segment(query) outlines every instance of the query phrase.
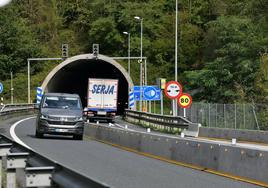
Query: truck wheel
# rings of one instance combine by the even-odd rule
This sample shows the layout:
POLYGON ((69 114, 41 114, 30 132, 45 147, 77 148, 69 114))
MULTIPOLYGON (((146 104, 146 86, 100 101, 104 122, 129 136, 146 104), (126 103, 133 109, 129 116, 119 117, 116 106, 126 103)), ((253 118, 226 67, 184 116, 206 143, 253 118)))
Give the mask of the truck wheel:
POLYGON ((37 137, 35 138, 42 138, 43 137, 43 133, 41 133, 36 130, 35 136, 37 137))
POLYGON ((73 135, 73 138, 76 140, 83 140, 83 135, 73 135))

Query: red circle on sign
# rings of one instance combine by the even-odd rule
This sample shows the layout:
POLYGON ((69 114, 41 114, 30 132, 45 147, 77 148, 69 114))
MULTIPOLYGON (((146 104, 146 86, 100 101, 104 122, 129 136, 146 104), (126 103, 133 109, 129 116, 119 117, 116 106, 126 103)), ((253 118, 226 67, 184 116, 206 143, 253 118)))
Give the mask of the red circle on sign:
POLYGON ((185 93, 181 94, 178 98, 178 101, 177 101, 180 107, 184 108, 188 108, 192 103, 192 98, 189 94, 185 93), (182 96, 187 96, 188 97, 190 101, 188 102, 190 103, 185 106, 183 106, 180 102, 181 97, 184 97, 182 96))
POLYGON ((182 93, 182 87, 178 82, 174 81, 171 81, 167 83, 164 91, 166 96, 171 99, 175 99, 179 97, 182 93), (179 91, 175 90, 175 89, 174 87, 174 91, 169 90, 173 88, 169 88, 172 86, 170 85, 176 85, 179 89, 179 91), (174 93, 171 95, 170 92, 174 93), (175 93, 178 92, 178 94, 175 93))

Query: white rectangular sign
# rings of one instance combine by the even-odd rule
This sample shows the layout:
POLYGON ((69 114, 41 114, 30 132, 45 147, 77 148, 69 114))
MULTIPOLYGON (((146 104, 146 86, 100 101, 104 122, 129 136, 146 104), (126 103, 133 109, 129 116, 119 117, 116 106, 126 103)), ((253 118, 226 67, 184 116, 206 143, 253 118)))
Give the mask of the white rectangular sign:
POLYGON ((107 109, 116 110, 117 108, 117 104, 118 84, 118 80, 112 79, 103 79, 89 78, 88 87, 88 108, 97 110, 100 109, 107 109))

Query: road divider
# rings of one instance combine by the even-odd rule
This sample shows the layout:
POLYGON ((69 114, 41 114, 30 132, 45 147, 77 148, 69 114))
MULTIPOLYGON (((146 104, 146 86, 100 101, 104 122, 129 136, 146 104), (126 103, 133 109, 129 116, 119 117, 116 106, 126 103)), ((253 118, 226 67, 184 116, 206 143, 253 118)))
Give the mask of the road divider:
POLYGON ((252 130, 244 130, 234 129, 222 128, 204 127, 200 127, 199 130, 199 136, 201 137, 214 138, 230 140, 233 138, 235 138, 240 141, 254 142, 259 143, 263 143, 268 144, 268 131, 252 130))
POLYGON ((192 140, 188 138, 170 137, 163 135, 157 135, 150 133, 146 133, 135 131, 121 129, 114 127, 110 127, 93 124, 87 124, 85 128, 85 134, 90 137, 107 143, 114 144, 118 146, 130 149, 143 154, 145 153, 165 160, 181 163, 191 166, 201 167, 202 171, 206 171, 210 173, 219 174, 235 179, 259 185, 268 187, 268 170, 265 165, 268 164, 268 151, 264 151, 245 148, 228 144, 220 144, 213 142, 201 140, 192 140))

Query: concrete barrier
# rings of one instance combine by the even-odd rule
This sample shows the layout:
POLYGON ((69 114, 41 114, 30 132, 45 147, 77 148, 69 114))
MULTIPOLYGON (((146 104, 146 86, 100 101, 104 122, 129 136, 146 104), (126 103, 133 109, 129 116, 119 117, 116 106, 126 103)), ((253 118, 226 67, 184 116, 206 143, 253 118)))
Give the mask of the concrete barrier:
POLYGON ((201 126, 201 124, 195 123, 191 123, 188 128, 188 129, 183 131, 184 135, 187 136, 194 137, 198 137, 199 133, 199 129, 201 126))
POLYGON ((212 170, 256 181, 263 182, 268 186, 268 170, 267 166, 268 162, 268 152, 242 148, 237 146, 216 144, 217 143, 202 141, 196 141, 185 138, 172 138, 165 136, 154 135, 149 133, 141 133, 125 130, 121 130, 117 128, 107 127, 91 124, 85 126, 85 134, 93 138, 122 146, 142 152, 170 160, 181 162, 201 167, 201 170, 206 171, 212 170))
POLYGON ((219 148, 218 163, 219 164, 217 170, 220 171, 248 178, 254 179, 258 181, 268 182, 267 172, 268 153, 267 151, 261 151, 249 149, 245 149, 237 147, 229 147, 223 146, 219 148))
POLYGON ((249 130, 239 130, 223 128, 216 128, 200 127, 199 130, 199 136, 201 137, 218 138, 232 140, 230 139, 235 138, 239 141, 259 142, 262 143, 268 143, 268 131, 249 130))

